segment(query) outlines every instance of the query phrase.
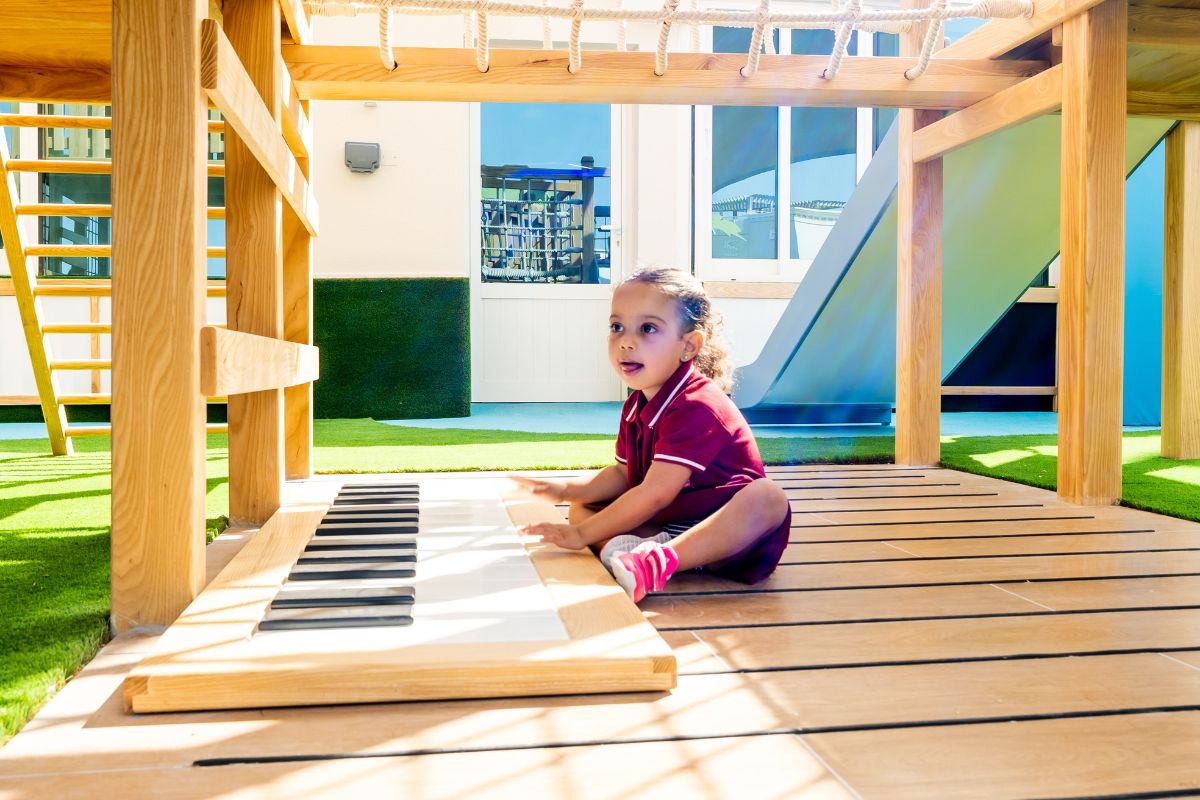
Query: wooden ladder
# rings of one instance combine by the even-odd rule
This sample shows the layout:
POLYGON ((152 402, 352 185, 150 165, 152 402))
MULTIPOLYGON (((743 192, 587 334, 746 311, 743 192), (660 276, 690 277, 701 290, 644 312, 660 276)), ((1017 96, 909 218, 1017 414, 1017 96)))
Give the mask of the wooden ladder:
MULTIPOLYGON (((29 260, 42 257, 111 257, 111 245, 87 244, 36 244, 23 242, 18 217, 112 216, 112 204, 29 203, 17 201, 16 176, 22 172, 65 174, 112 174, 111 160, 49 159, 11 159, 6 138, 0 134, 0 230, 37 387, 37 395, 47 427, 52 451, 56 456, 73 454, 73 437, 108 435, 112 429, 105 425, 68 425, 67 407, 73 405, 110 405, 112 395, 101 391, 100 374, 111 369, 111 359, 100 358, 100 336, 111 335, 111 323, 100 320, 100 298, 111 296, 111 279, 38 279, 36 269, 30 269, 29 260), (89 297, 89 319, 85 322, 47 323, 42 297, 89 297), (48 335, 84 335, 92 337, 91 359, 54 359, 48 335), (75 394, 64 392, 58 377, 63 371, 91 370, 93 377, 91 393, 75 394)), ((0 114, 0 127, 100 130, 111 129, 111 117, 44 114, 0 114)), ((224 297, 224 281, 209 281, 208 296, 224 297)), ((224 176, 224 163, 209 164, 209 176, 224 176)), ((208 208, 209 219, 224 218, 225 208, 208 208)), ((208 257, 224 258, 224 247, 209 247, 208 257)), ((209 122, 209 132, 224 132, 223 122, 209 122)), ((227 425, 208 425, 209 433, 227 432, 227 425)), ((225 398, 210 398, 210 402, 225 402, 225 398)))

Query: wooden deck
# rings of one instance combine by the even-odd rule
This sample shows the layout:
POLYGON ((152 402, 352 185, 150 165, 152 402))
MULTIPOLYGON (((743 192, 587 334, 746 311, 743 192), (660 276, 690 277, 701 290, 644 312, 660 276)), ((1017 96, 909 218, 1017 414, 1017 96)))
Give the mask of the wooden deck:
POLYGON ((794 502, 793 540, 777 573, 763 585, 742 587, 699 576, 680 576, 642 607, 677 653, 681 680, 673 693, 463 701, 131 716, 121 710, 120 681, 155 639, 123 634, 107 648, 0 753, 0 798, 140 797, 673 798, 841 798, 1176 797, 1200 793, 1200 525, 1122 508, 1082 508, 1059 503, 1052 493, 946 470, 853 465, 772 469, 794 502))

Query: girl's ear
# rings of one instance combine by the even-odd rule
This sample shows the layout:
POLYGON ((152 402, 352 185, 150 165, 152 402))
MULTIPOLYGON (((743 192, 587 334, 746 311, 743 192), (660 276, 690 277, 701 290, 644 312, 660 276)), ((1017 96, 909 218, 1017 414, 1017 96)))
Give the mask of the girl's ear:
POLYGON ((705 340, 703 332, 698 330, 693 330, 684 335, 683 339, 684 343, 684 349, 680 360, 688 361, 696 357, 702 350, 705 340))

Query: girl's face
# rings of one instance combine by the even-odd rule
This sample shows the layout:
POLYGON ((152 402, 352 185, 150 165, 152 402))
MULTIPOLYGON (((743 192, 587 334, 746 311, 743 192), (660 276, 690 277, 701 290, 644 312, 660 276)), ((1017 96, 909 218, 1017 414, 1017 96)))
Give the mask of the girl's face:
POLYGON ((693 358, 703 344, 703 335, 697 331, 683 333, 676 302, 663 294, 654 285, 631 281, 620 286, 613 294, 608 345, 610 362, 624 383, 632 389, 642 391, 648 399, 652 398, 675 371, 683 360, 693 358))

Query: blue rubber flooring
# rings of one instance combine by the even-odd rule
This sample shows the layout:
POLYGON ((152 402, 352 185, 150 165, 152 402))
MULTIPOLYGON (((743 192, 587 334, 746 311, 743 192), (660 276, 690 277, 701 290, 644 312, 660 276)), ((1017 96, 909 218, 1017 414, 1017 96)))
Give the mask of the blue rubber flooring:
MULTIPOLYGON (((585 433, 615 435, 621 403, 473 403, 471 417, 384 421, 392 425, 428 428, 452 428, 474 430, 502 430, 544 433, 585 433)), ((1057 433, 1057 415, 1052 412, 960 412, 941 414, 942 436, 988 436, 1057 433)), ((814 425, 798 426, 756 425, 752 428, 757 436, 804 437, 893 436, 895 427, 878 425, 814 425)), ((44 423, 5 423, 0 425, 0 440, 46 438, 44 423)), ((1152 430, 1157 428, 1126 426, 1125 430, 1152 430)))
MULTIPOLYGON (((414 427, 507 430, 546 433, 589 433, 615 435, 621 403, 474 403, 470 417, 458 418, 410 420, 390 420, 388 424, 414 427)), ((1053 412, 959 412, 941 414, 942 436, 988 436, 1057 433, 1057 414, 1053 412)), ((812 437, 893 436, 895 431, 892 425, 807 425, 801 426, 753 425, 756 436, 812 437)), ((1126 427, 1126 430, 1144 430, 1149 428, 1126 427)))

